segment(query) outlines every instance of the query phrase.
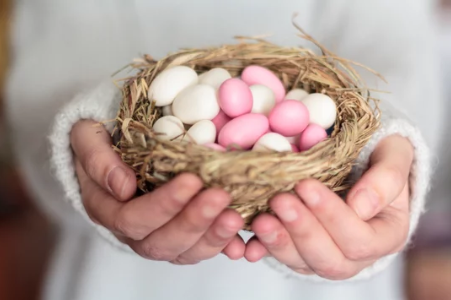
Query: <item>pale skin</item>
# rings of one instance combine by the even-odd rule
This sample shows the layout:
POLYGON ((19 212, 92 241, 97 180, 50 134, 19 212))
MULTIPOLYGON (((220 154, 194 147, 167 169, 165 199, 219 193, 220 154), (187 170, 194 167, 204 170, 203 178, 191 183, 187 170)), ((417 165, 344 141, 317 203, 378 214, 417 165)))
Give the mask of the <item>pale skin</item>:
POLYGON ((120 241, 128 245, 138 254, 147 259, 171 262, 175 264, 194 264, 214 257, 221 253, 234 260, 245 257, 249 262, 255 262, 269 255, 300 274, 316 274, 324 278, 335 280, 343 280, 354 276, 383 256, 398 252, 405 246, 409 228, 409 190, 408 179, 413 159, 413 147, 407 139, 399 136, 391 136, 381 141, 372 155, 369 169, 351 189, 345 202, 321 183, 314 180, 306 180, 299 183, 295 189, 297 195, 279 194, 269 202, 276 215, 263 214, 256 218, 251 226, 256 236, 245 244, 238 234, 244 223, 238 213, 227 208, 231 200, 227 193, 219 189, 202 190, 202 181, 193 174, 182 174, 155 191, 137 198, 133 198, 136 188, 135 174, 120 159, 111 147, 110 136, 104 128, 94 126, 93 121, 80 121, 74 127, 71 134, 71 143, 74 153, 77 174, 81 187, 83 203, 88 214, 93 221, 111 230, 120 241))

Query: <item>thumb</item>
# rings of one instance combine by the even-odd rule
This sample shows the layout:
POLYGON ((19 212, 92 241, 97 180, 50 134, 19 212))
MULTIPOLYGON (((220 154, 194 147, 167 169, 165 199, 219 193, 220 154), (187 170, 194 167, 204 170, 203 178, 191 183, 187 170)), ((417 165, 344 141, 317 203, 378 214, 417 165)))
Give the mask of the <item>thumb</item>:
POLYGON ((348 205, 364 220, 369 220, 379 213, 384 208, 389 205, 400 195, 407 183, 413 159, 413 148, 408 139, 397 135, 393 135, 384 139, 380 142, 371 156, 369 170, 365 172, 361 178, 354 186, 348 195, 347 200, 348 205))
POLYGON ((84 120, 75 124, 71 133, 71 142, 72 148, 75 154, 89 178, 95 182, 101 187, 109 192, 118 200, 127 200, 131 198, 136 191, 136 178, 134 173, 120 158, 114 151, 111 146, 111 137, 105 128, 90 120, 84 120))

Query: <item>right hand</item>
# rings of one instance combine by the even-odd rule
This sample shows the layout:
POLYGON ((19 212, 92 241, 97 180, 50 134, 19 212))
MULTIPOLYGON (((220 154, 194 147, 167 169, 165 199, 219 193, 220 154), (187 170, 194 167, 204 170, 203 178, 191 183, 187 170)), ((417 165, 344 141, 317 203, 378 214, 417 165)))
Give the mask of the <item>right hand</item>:
POLYGON ((244 256, 245 244, 238 234, 243 225, 243 221, 239 214, 227 208, 231 200, 227 193, 218 189, 210 189, 202 191, 202 182, 197 176, 189 174, 181 174, 165 185, 148 194, 132 199, 136 190, 136 178, 134 173, 112 149, 110 136, 104 127, 96 126, 94 121, 80 121, 73 128, 71 135, 71 143, 75 159, 76 171, 80 185, 83 202, 86 212, 94 222, 107 228, 122 242, 128 245, 137 253, 143 257, 151 260, 168 261, 175 264, 194 264, 213 257, 222 252, 231 259, 238 259, 244 256))

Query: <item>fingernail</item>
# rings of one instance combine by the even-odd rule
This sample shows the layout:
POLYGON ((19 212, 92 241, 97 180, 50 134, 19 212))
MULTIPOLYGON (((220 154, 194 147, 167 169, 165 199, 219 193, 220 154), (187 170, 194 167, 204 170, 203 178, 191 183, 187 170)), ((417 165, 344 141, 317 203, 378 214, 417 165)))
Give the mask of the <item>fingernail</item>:
POLYGON ((272 243, 276 241, 277 237, 277 232, 273 232, 259 236, 259 240, 260 239, 265 243, 272 243))
POLYGON ((373 217, 374 213, 377 211, 379 204, 379 196, 374 190, 365 188, 357 191, 354 197, 354 201, 356 212, 361 219, 366 220, 373 217))
POLYGON ((108 187, 111 193, 113 193, 115 196, 122 197, 123 191, 127 182, 128 175, 126 171, 120 167, 115 167, 109 174, 107 179, 108 187))
POLYGON ((318 192, 312 189, 309 190, 302 194, 302 198, 308 205, 313 206, 319 204, 319 203, 321 200, 321 198, 318 192))
POLYGON ((298 215, 296 211, 295 210, 290 208, 285 208, 287 209, 282 209, 278 214, 279 217, 285 222, 291 222, 295 221, 298 217, 298 215))
POLYGON ((215 207, 206 205, 207 206, 203 206, 201 210, 202 211, 202 215, 206 218, 215 218, 218 213, 217 209, 215 207))
POLYGON ((220 227, 218 229, 217 227, 216 234, 221 238, 226 239, 231 238, 234 234, 235 233, 231 231, 226 228, 220 227))

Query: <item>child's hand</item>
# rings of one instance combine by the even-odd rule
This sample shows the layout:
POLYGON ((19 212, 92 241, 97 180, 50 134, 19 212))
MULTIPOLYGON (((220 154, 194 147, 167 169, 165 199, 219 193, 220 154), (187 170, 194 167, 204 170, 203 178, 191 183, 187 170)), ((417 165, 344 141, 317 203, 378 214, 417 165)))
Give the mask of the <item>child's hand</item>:
POLYGON ((248 243, 245 255, 248 260, 257 261, 268 252, 275 258, 295 271, 304 274, 316 274, 327 279, 341 280, 350 278, 382 257, 400 251, 405 245, 409 229, 409 192, 408 179, 413 158, 413 148, 408 140, 398 136, 391 136, 380 143, 371 158, 371 167, 351 190, 346 203, 322 184, 313 180, 302 181, 295 189, 299 197, 289 194, 282 194, 271 200, 271 207, 278 217, 267 214, 257 217, 252 226, 257 238, 248 243))
POLYGON ((130 200, 136 191, 136 180, 133 171, 126 166, 112 149, 109 135, 103 127, 95 127, 92 121, 81 121, 74 126, 71 135, 71 142, 75 155, 76 170, 81 188, 83 203, 87 213, 93 221, 109 229, 123 242, 127 244, 136 252, 147 259, 167 261, 178 264, 193 264, 214 257, 222 251, 232 259, 241 258, 244 254, 245 245, 237 234, 243 225, 243 219, 234 211, 226 209, 231 200, 228 194, 221 190, 211 189, 201 192, 202 181, 194 175, 182 174, 164 186, 146 195, 130 200))

